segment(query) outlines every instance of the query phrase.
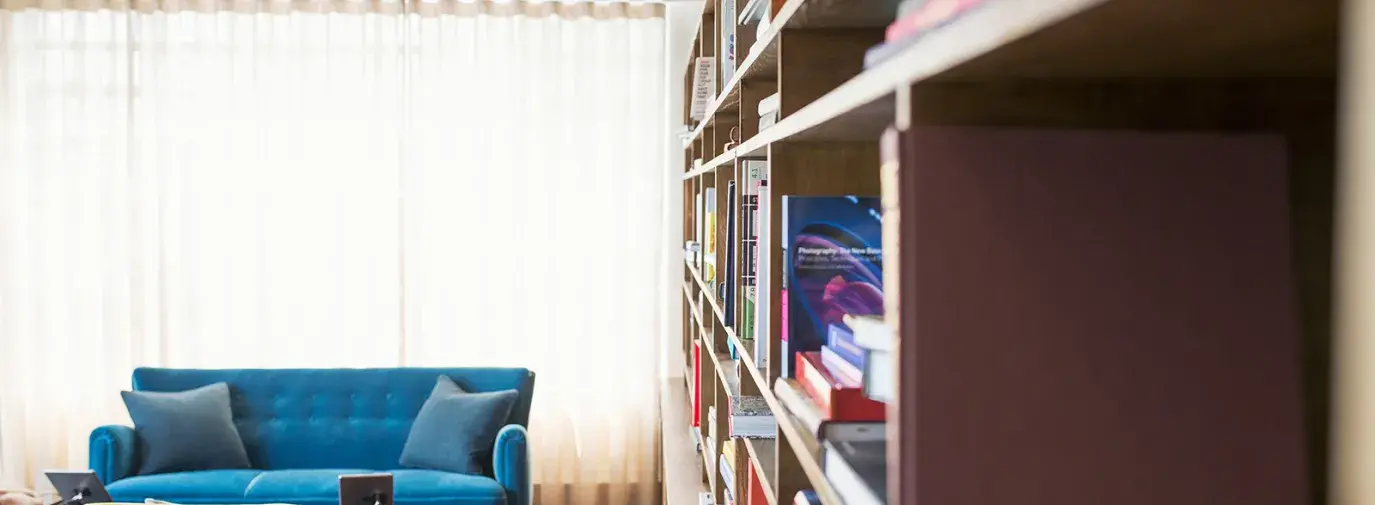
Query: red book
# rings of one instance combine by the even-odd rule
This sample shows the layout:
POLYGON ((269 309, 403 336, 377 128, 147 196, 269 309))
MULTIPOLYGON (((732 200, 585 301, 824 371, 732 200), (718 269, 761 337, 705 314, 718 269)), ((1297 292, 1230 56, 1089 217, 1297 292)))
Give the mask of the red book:
POLYGON ((890 24, 886 30, 885 41, 891 42, 929 30, 958 17, 978 5, 985 0, 929 0, 925 5, 890 24))
POLYGON ((700 427, 701 423, 701 390, 701 351, 699 342, 694 342, 692 353, 693 364, 692 377, 693 390, 692 407, 692 427, 700 427))
POLYGON ((884 421, 886 416, 886 404, 866 398, 861 387, 847 386, 829 373, 823 363, 819 352, 807 352, 796 354, 796 380, 818 404, 825 418, 834 421, 884 421))
POLYGON ((747 488, 748 490, 748 497, 745 505, 767 505, 768 501, 753 464, 749 465, 747 488))

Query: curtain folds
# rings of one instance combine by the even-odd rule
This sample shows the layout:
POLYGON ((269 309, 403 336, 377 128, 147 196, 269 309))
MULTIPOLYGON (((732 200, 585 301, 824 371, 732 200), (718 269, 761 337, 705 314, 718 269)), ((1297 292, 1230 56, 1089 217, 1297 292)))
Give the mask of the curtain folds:
POLYGON ((657 309, 661 294, 664 102, 662 5, 262 0, 71 0, 0 0, 0 488, 38 484, 43 469, 85 467, 86 435, 97 424, 129 422, 118 396, 134 366, 212 367, 525 366, 539 374, 531 429, 536 481, 542 503, 647 503, 655 499, 657 309))

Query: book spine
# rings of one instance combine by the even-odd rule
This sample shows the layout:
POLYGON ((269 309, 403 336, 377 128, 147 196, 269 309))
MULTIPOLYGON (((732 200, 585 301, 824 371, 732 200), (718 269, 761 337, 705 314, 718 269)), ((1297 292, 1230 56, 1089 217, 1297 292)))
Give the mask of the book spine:
POLYGON ((692 350, 693 370, 693 390, 692 427, 701 427, 701 386, 701 347, 699 342, 694 342, 692 350))
POLYGON ((768 501, 761 481, 755 470, 755 465, 748 465, 749 469, 747 475, 748 496, 746 505, 767 505, 768 501))
POLYGON ((873 400, 887 403, 893 401, 896 390, 896 375, 894 371, 895 356, 888 351, 868 350, 866 365, 864 369, 863 390, 866 396, 873 400))
POLYGON ((690 108, 690 118, 696 121, 701 121, 704 117, 709 104, 714 98, 716 91, 716 77, 715 60, 710 57, 698 57, 695 62, 693 81, 693 93, 690 108))
POLYGON ((820 410, 814 401, 809 397, 809 393, 797 386, 795 381, 781 378, 775 381, 774 390, 776 396, 785 409, 795 417, 814 435, 819 435, 824 419, 820 410))
POLYGON ((758 229, 757 241, 755 245, 755 260, 756 270, 755 281, 757 286, 755 291, 757 299, 754 311, 755 328, 754 335, 756 343, 755 366, 761 369, 766 369, 769 354, 767 350, 771 337, 769 325, 771 312, 770 297, 771 291, 769 262, 773 232, 769 227, 772 209, 767 179, 758 181, 757 187, 758 217, 756 221, 758 229))
POLYGON ((838 421, 883 421, 886 416, 886 405, 865 397, 860 388, 843 386, 827 371, 821 362, 820 353, 811 352, 796 354, 796 366, 798 374, 798 381, 809 394, 815 399, 823 414, 828 419, 838 421))
POLYGON ((832 323, 828 328, 826 346, 830 347, 834 353, 858 369, 863 369, 865 362, 864 349, 858 345, 854 332, 847 325, 832 323))
POLYGON ((836 379, 837 383, 846 388, 862 388, 863 375, 862 370, 846 360, 835 352, 834 348, 824 345, 821 351, 822 362, 827 371, 836 379))
POLYGON ((790 367, 792 359, 790 359, 788 334, 789 322, 789 291, 785 288, 780 290, 780 309, 781 313, 780 322, 780 345, 781 349, 779 354, 781 361, 781 375, 784 377, 792 377, 793 373, 790 367))
POLYGON ((943 26, 961 16, 986 1, 984 0, 933 0, 890 24, 885 31, 885 40, 889 42, 896 41, 907 37, 916 36, 943 26))

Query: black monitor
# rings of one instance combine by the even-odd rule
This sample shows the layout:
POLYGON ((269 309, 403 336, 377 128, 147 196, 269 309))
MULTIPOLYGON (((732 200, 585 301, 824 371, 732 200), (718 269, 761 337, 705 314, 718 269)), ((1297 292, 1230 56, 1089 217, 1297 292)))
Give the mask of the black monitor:
POLYGON ((388 473, 344 475, 339 476, 339 495, 340 505, 393 505, 393 475, 388 473))
POLYGON ((101 482, 93 471, 61 471, 56 470, 44 472, 57 491, 65 504, 70 505, 81 505, 99 503, 108 503, 113 501, 101 482))

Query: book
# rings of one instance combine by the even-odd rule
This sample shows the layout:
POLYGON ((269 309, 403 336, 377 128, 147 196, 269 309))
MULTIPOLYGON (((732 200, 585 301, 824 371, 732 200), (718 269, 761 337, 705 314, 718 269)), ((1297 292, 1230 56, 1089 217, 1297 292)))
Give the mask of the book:
POLYGON ((863 378, 862 369, 847 361, 836 352, 833 347, 823 346, 820 352, 822 363, 826 369, 843 387, 862 388, 863 378))
POLYGON ((723 487, 732 498, 735 493, 735 470, 729 462, 732 460, 725 456, 723 450, 723 454, 719 461, 718 465, 719 473, 723 480, 723 487))
POLYGON ((701 379, 701 340, 694 340, 692 347, 692 415, 692 427, 701 427, 701 393, 700 389, 701 379))
POLYGON ((887 500, 886 483, 886 442, 863 442, 823 441, 823 472, 846 505, 886 505, 887 500))
POLYGON ((766 179, 767 162, 763 160, 743 160, 741 164, 744 177, 740 206, 741 226, 741 272, 740 279, 742 295, 741 308, 740 334, 743 339, 753 339, 755 335, 754 326, 755 306, 757 302, 757 250, 759 231, 759 189, 766 179))
MULTIPOLYGON (((883 318, 876 316, 855 316, 847 315, 843 319, 847 327, 851 329, 854 344, 864 349, 889 351, 893 349, 895 334, 892 328, 883 318)), ((885 304, 891 306, 887 301, 894 296, 885 294, 885 304)), ((889 215, 885 213, 884 220, 888 219, 889 215)), ((885 264, 886 272, 890 271, 885 264)), ((891 249, 885 247, 886 252, 891 249)), ((888 255, 884 254, 886 260, 888 255)))
POLYGON ((833 323, 828 326, 825 346, 829 347, 841 358, 858 369, 863 369, 865 360, 864 349, 857 344, 855 335, 848 324, 855 316, 845 315, 840 323, 833 323))
POLYGON ((801 423, 811 434, 819 436, 822 424, 827 420, 816 403, 804 389, 794 381, 784 378, 777 378, 774 383, 773 390, 776 397, 785 409, 801 423))
POLYGON ((883 314, 882 229, 881 202, 879 198, 858 196, 806 197, 784 195, 782 201, 783 292, 783 300, 787 306, 782 315, 784 339, 781 368, 784 376, 793 377, 792 365, 797 353, 819 351, 826 340, 829 325, 842 324, 844 315, 879 315, 883 314))
POLYGON ((697 191, 694 198, 694 212, 693 216, 694 230, 694 242, 698 244, 698 252, 695 256, 697 260, 694 265, 700 270, 703 266, 702 262, 705 256, 705 230, 704 199, 702 191, 697 191))
MULTIPOLYGON (((737 215, 737 183, 733 180, 728 182, 727 191, 726 222, 726 258, 722 277, 718 289, 718 299, 722 302, 724 323, 728 326, 735 327, 735 281, 736 247, 738 230, 736 225, 737 215)), ((731 359, 737 359, 736 351, 732 340, 727 339, 728 348, 731 359)))
POLYGON ((715 99, 716 87, 716 78, 715 59, 708 57, 697 57, 694 64, 692 95, 690 106, 690 118, 695 121, 701 121, 704 117, 710 102, 715 99))
POLYGON ((752 396, 740 395, 730 397, 729 408, 730 436, 741 438, 775 438, 777 425, 773 414, 762 396, 752 396))
POLYGON ((774 93, 762 99, 758 102, 757 109, 758 116, 762 117, 777 113, 780 109, 781 100, 779 93, 774 93))
POLYGON ((736 0, 721 0, 720 6, 721 12, 720 20, 731 20, 720 24, 719 30, 721 38, 719 47, 720 51, 721 79, 722 83, 729 83, 735 73, 737 64, 736 53, 736 23, 732 20, 736 18, 736 0))
POLYGON ((784 408, 791 414, 814 436, 822 440, 833 437, 842 440, 881 440, 886 438, 885 422, 879 421, 860 421, 832 420, 827 418, 810 394, 794 380, 780 378, 775 381, 773 388, 774 393, 784 408))
POLYGON ((748 492, 746 505, 768 505, 768 499, 764 489, 763 484, 755 469, 755 465, 750 464, 746 473, 748 492))
POLYGON ((713 460, 717 457, 715 441, 718 433, 717 426, 716 406, 709 406, 707 413, 707 430, 704 434, 708 441, 708 450, 713 460))
POLYGON ((767 10, 770 2, 767 0, 749 0, 743 8, 739 9, 738 24, 745 25, 759 20, 760 18, 767 17, 767 10))
POLYGON ((906 16, 927 4, 930 0, 903 0, 899 5, 895 19, 900 19, 906 16))
POLYGON ((886 29, 885 42, 870 48, 865 53, 863 67, 867 69, 878 65, 920 42, 924 36, 953 22, 987 2, 983 0, 931 0, 916 8, 905 16, 901 16, 886 29))
POLYGON ((769 228, 771 205, 767 180, 761 180, 758 185, 757 192, 759 233, 755 247, 756 279, 756 291, 759 301, 755 306, 754 316, 755 328, 754 334, 756 345, 754 357, 756 361, 755 365, 761 370, 766 369, 769 354, 767 347, 770 337, 770 321, 771 309, 767 294, 770 293, 770 249, 772 233, 769 228))
POLYGON ((717 200, 716 187, 706 187, 703 191, 703 223, 704 262, 702 276, 707 290, 714 295, 710 290, 714 290, 717 279, 717 250, 718 244, 716 215, 717 211, 717 200))
POLYGON ((827 422, 822 425, 821 430, 817 435, 819 440, 837 442, 883 442, 887 440, 887 426, 885 422, 827 422))
POLYGON ((777 111, 760 117, 758 125, 758 131, 762 131, 776 124, 778 120, 778 116, 777 111))
POLYGON ((825 418, 833 420, 866 421, 883 421, 886 417, 886 404, 867 398, 860 387, 845 385, 830 374, 822 363, 819 351, 796 354, 797 381, 816 402, 825 418))
POLYGON ((819 497, 813 490, 803 490, 797 492, 794 497, 793 502, 794 505, 821 505, 819 497))
POLYGON ((947 23, 956 19, 986 2, 986 0, 930 0, 913 8, 904 16, 898 18, 888 26, 885 32, 885 41, 890 42, 913 36, 920 36, 947 23))
POLYGON ((862 390, 867 397, 876 401, 888 403, 895 399, 896 389, 896 373, 895 358, 890 351, 866 349, 867 356, 863 371, 863 379, 862 390))

